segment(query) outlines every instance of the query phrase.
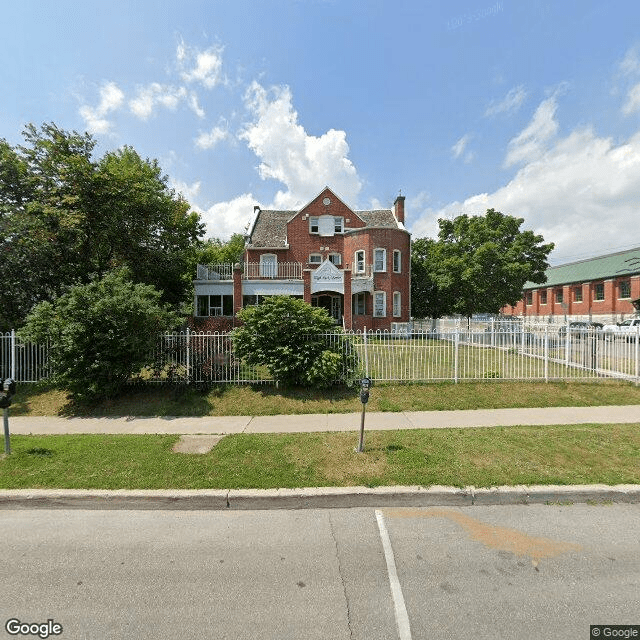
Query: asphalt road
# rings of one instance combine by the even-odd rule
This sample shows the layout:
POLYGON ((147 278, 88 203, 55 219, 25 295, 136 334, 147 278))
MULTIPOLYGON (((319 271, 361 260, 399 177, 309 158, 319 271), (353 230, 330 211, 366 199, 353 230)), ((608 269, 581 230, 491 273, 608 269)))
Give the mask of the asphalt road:
POLYGON ((537 505, 412 508, 239 511, 172 511, 4 510, 0 512, 0 624, 0 637, 12 637, 4 627, 8 619, 62 625, 61 639, 154 638, 388 640, 394 638, 468 638, 589 639, 589 624, 640 624, 640 505, 602 505, 537 505))

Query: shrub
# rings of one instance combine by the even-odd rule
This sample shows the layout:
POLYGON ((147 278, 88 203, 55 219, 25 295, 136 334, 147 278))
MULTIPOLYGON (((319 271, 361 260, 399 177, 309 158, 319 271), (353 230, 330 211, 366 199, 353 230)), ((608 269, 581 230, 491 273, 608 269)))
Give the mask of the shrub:
POLYGON ((33 308, 20 335, 24 339, 35 342, 50 342, 49 364, 53 382, 69 390, 74 400, 91 401, 114 396, 148 361, 156 346, 159 335, 178 324, 177 316, 160 302, 161 294, 153 286, 129 282, 126 270, 116 270, 85 285, 74 286, 65 294, 51 302, 42 302, 33 308))
POLYGON ((275 380, 286 385, 325 386, 338 382, 346 382, 354 375, 357 361, 346 338, 325 309, 313 307, 304 301, 286 296, 271 296, 259 305, 245 308, 237 315, 244 324, 231 333, 236 355, 252 365, 265 365, 275 380))

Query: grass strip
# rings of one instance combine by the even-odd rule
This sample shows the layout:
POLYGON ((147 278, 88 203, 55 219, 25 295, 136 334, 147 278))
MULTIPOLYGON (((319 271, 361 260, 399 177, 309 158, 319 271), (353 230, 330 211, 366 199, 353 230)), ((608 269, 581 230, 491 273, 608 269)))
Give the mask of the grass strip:
POLYGON ((12 455, 0 460, 0 488, 50 488, 121 489, 286 488, 319 486, 442 485, 486 487, 500 485, 535 484, 602 484, 640 483, 640 424, 553 426, 381 431, 366 433, 364 454, 356 454, 357 433, 273 434, 243 434, 226 436, 206 455, 177 454, 170 451, 178 435, 103 435, 11 436, 12 455))
MULTIPOLYGON (((338 387, 322 390, 296 388, 292 389, 278 389, 269 385, 240 386, 228 385, 199 390, 184 386, 134 387, 120 397, 104 401, 92 406, 77 406, 69 401, 66 392, 41 385, 21 385, 10 410, 12 416, 162 416, 250 415, 254 416, 315 413, 322 414, 357 412, 361 410, 358 390, 338 387)), ((623 405, 640 404, 640 387, 627 382, 605 380, 596 382, 482 382, 411 384, 377 384, 372 389, 368 410, 390 412, 440 410, 542 407, 623 405)))

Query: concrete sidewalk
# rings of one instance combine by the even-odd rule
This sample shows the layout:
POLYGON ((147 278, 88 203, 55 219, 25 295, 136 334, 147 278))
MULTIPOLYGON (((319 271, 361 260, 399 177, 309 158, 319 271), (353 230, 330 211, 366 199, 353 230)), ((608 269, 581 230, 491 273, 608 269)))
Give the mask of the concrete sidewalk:
MULTIPOLYGON (((9 421, 11 434, 77 434, 81 433, 182 434, 286 433, 301 432, 354 431, 360 428, 361 413, 344 414, 317 414, 262 416, 148 417, 85 418, 37 417, 10 417, 9 421)), ((600 423, 640 423, 640 405, 623 406, 569 407, 444 411, 412 412, 366 412, 365 429, 372 430, 490 427, 497 426, 600 423)))
MULTIPOLYGON (((530 486, 481 488, 469 487, 323 487, 292 489, 248 490, 169 490, 147 491, 125 490, 0 490, 0 509, 62 508, 93 509, 179 509, 188 510, 299 509, 310 508, 470 506, 484 504, 559 504, 586 503, 599 504, 613 502, 640 503, 640 485, 582 485, 578 486, 530 486)), ((316 414, 252 417, 129 417, 105 418, 9 417, 11 434, 78 434, 82 433, 181 434, 289 433, 295 432, 358 431, 361 413, 345 414, 316 414)), ((626 406, 537 408, 387 413, 376 412, 366 413, 366 430, 424 429, 559 424, 614 423, 640 423, 640 405, 626 406)))

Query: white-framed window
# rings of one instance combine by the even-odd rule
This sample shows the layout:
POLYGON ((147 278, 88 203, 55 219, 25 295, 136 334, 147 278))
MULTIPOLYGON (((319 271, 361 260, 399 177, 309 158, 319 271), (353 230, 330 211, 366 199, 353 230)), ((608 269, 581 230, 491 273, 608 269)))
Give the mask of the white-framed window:
POLYGON ((233 295, 199 295, 197 298, 197 311, 196 315, 200 317, 213 316, 233 316, 233 295))
POLYGON ((342 217, 334 217, 334 229, 335 233, 343 233, 344 231, 344 218, 342 217))
POLYGON ((386 249, 382 248, 375 248, 374 251, 374 271, 379 272, 386 272, 386 249))
POLYGON ((322 255, 318 253, 314 253, 309 255, 309 263, 312 264, 317 264, 319 265, 322 261, 322 255))
POLYGON ((394 250, 393 253, 393 272, 396 273, 401 273, 401 251, 399 250, 394 250))
POLYGON ((366 266, 365 250, 357 250, 354 255, 354 273, 364 273, 366 266))
POLYGON ((319 233, 319 221, 318 217, 309 217, 309 232, 311 233, 315 233, 315 234, 319 233))
POLYGON ((397 291, 393 293, 393 317, 401 317, 401 292, 397 291))
POLYGON ((331 263, 337 266, 341 265, 341 254, 337 253, 330 253, 328 257, 331 263))
POLYGON ((274 254, 262 254, 260 257, 260 277, 271 278, 277 277, 278 270, 277 263, 277 256, 274 254))
POLYGON ((382 291, 376 291, 373 295, 373 317, 386 317, 386 292, 382 291))
POLYGON ((353 295, 352 308, 353 306, 353 315, 365 315, 366 311, 366 292, 362 292, 353 295))

